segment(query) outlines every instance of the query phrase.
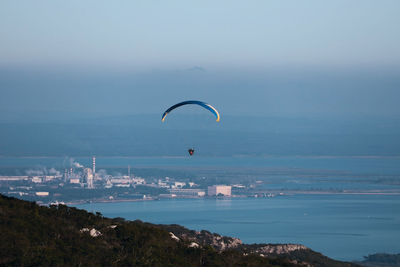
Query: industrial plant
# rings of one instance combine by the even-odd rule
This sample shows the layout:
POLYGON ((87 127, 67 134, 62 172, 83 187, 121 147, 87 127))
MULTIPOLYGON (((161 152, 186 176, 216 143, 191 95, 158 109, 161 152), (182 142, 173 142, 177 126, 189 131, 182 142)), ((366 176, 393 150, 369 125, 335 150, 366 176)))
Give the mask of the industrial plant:
POLYGON ((154 176, 144 178, 136 175, 131 170, 131 166, 126 166, 124 173, 111 171, 111 175, 105 168, 96 169, 96 156, 91 157, 91 166, 85 166, 71 159, 67 166, 60 170, 53 167, 49 169, 45 168, 25 170, 26 175, 14 175, 0 176, 0 193, 11 196, 16 196, 24 199, 36 201, 43 204, 56 203, 89 201, 148 200, 152 200, 164 198, 200 198, 209 197, 213 198, 228 197, 233 197, 245 194, 246 186, 238 184, 230 185, 199 184, 197 180, 193 178, 158 177, 154 176), (232 195, 232 187, 237 191, 232 195))

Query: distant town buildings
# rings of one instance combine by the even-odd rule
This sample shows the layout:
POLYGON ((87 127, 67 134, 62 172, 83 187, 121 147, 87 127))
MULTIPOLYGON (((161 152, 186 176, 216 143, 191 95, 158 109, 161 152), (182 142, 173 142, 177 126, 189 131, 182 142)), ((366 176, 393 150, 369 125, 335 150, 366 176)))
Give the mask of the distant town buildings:
POLYGON ((178 181, 174 182, 175 183, 171 185, 172 190, 173 189, 177 189, 182 188, 187 184, 184 182, 176 182, 178 181))
POLYGON ((208 186, 208 196, 216 196, 220 195, 227 196, 231 196, 231 186, 223 185, 214 185, 212 186, 208 186))

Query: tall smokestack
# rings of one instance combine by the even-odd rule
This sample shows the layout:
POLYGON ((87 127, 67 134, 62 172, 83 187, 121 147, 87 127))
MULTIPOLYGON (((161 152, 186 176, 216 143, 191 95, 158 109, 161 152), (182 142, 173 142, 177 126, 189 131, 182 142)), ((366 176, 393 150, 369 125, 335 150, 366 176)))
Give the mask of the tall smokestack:
POLYGON ((130 178, 130 165, 128 165, 128 175, 130 178))
POLYGON ((96 162, 95 164, 96 159, 94 155, 92 159, 93 160, 92 167, 92 171, 94 177, 95 175, 95 166, 96 162))

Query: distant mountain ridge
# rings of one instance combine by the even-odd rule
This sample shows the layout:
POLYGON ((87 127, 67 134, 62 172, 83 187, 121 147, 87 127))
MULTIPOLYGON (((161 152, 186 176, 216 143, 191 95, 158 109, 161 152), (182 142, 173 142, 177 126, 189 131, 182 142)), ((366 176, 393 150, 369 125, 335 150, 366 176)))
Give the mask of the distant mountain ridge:
POLYGON ((356 266, 355 264, 336 261, 332 260, 301 245, 245 245, 238 239, 222 236, 205 231, 198 232, 189 230, 178 225, 155 225, 138 221, 126 221, 121 218, 109 219, 104 217, 99 213, 95 214, 61 205, 46 207, 37 204, 0 195, 0 224, 1 228, 0 243, 0 266, 7 266, 356 266))

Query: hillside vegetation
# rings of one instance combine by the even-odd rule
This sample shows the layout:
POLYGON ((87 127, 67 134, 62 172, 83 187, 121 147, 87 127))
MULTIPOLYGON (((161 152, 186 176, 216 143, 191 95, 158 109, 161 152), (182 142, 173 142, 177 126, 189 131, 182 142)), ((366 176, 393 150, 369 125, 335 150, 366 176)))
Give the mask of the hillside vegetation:
POLYGON ((219 248, 217 242, 207 244, 206 240, 224 240, 229 243, 229 238, 210 233, 205 231, 200 234, 206 238, 200 239, 195 232, 179 226, 169 226, 155 225, 138 221, 126 221, 121 218, 110 219, 104 217, 99 213, 95 214, 62 205, 46 207, 38 205, 34 203, 0 195, 0 266, 335 266, 351 266, 351 264, 334 261, 308 249, 297 253, 309 255, 296 258, 290 254, 274 254, 261 256, 256 252, 257 248, 245 247, 239 241, 230 247, 219 248), (318 256, 314 258, 313 253, 318 256))

